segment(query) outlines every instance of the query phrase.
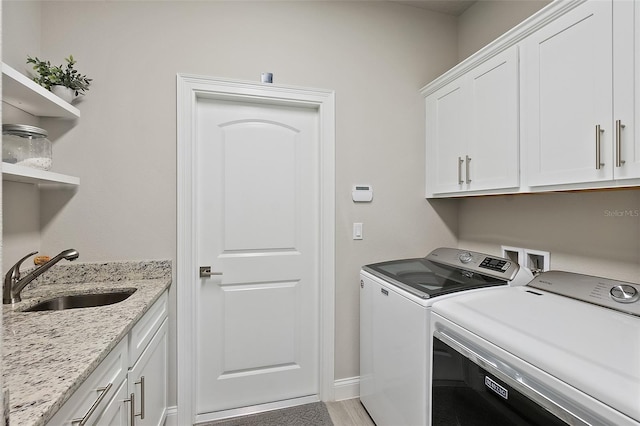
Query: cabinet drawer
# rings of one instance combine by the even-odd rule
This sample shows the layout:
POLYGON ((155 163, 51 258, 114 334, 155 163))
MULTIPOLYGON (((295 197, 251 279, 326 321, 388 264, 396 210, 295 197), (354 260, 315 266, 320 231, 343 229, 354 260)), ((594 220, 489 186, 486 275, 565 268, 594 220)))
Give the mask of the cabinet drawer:
POLYGON ((91 410, 93 405, 97 404, 89 417, 90 419, 97 418, 107 405, 126 378, 128 367, 128 343, 126 338, 121 341, 99 365, 96 369, 73 394, 48 423, 52 426, 69 425, 77 425, 82 418, 91 410))
POLYGON ((128 404, 125 400, 128 398, 127 389, 128 391, 127 380, 124 380, 109 402, 107 402, 106 406, 99 417, 94 424, 94 426, 127 426, 129 421, 129 410, 128 404))
POLYGON ((129 365, 132 366, 140 356, 168 315, 168 293, 165 291, 162 295, 144 315, 133 328, 129 335, 129 365))

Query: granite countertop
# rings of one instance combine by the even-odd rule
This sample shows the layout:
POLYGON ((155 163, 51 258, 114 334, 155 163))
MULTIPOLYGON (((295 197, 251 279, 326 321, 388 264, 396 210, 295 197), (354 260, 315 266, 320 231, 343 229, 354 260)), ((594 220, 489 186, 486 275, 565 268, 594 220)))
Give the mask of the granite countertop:
POLYGON ((44 425, 55 413, 171 284, 171 261, 152 261, 148 262, 126 262, 56 265, 28 286, 22 293, 22 302, 3 306, 2 362, 3 378, 3 388, 10 391, 10 425, 29 426, 44 425), (22 310, 53 296, 73 294, 103 292, 126 288, 136 288, 135 292, 124 301, 107 306, 59 311, 26 312, 22 310))

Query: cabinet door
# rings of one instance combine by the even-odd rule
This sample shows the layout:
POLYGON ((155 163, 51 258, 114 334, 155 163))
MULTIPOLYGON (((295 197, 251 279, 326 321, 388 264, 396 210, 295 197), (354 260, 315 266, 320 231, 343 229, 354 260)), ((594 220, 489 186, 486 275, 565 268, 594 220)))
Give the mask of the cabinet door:
POLYGON ((608 180, 612 178, 612 64, 612 5, 610 1, 593 0, 585 2, 531 35, 523 43, 522 51, 523 87, 524 107, 522 112, 526 150, 527 183, 532 186, 575 183, 608 180), (597 132, 597 125, 602 131, 597 132))
POLYGON ((476 191, 517 187, 519 183, 519 126, 518 47, 513 46, 468 72, 469 98, 471 124, 465 157, 465 181, 468 190, 476 191))
POLYGON ((613 41, 614 57, 614 109, 613 117, 614 121, 611 125, 615 130, 613 159, 614 165, 614 179, 640 178, 640 12, 640 2, 631 0, 617 0, 613 2, 614 24, 613 41))
POLYGON ((127 378, 129 395, 133 394, 135 402, 134 408, 135 418, 134 426, 152 425, 156 426, 164 424, 166 416, 167 396, 167 320, 165 320, 151 341, 135 364, 130 370, 127 378))
POLYGON ((439 193, 455 192, 464 188, 463 171, 463 165, 459 158, 464 161, 468 121, 463 82, 463 76, 438 90, 426 98, 426 168, 426 180, 427 196, 439 193))

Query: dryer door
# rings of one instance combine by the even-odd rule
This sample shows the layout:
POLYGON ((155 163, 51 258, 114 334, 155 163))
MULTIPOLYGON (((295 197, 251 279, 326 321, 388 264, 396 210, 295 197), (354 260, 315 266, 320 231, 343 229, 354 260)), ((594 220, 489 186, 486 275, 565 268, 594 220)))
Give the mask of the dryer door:
POLYGON ((527 426, 531 425, 550 426, 571 424, 578 425, 588 424, 577 420, 572 423, 565 422, 512 386, 512 382, 503 380, 504 376, 498 377, 495 371, 490 371, 473 362, 471 359, 460 353, 458 349, 434 336, 433 341, 432 417, 432 426, 447 426, 451 425, 470 426, 492 426, 496 425, 509 426, 527 426))
POLYGON ((430 333, 432 340, 432 377, 429 382, 431 402, 428 415, 432 426, 457 425, 463 426, 506 425, 522 426, 577 425, 597 425, 638 426, 637 422, 564 382, 450 321, 431 310, 430 333))

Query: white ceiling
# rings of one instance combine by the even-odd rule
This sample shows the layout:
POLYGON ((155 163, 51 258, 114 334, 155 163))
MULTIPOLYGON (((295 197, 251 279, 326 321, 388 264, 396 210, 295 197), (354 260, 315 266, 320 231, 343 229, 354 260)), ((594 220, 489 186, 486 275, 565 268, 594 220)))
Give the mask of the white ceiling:
POLYGON ((455 16, 459 16, 477 0, 389 0, 394 2, 412 6, 447 14, 455 16))

